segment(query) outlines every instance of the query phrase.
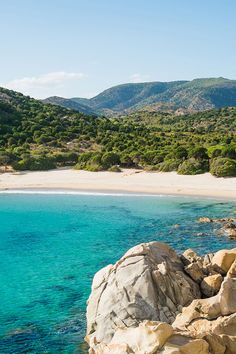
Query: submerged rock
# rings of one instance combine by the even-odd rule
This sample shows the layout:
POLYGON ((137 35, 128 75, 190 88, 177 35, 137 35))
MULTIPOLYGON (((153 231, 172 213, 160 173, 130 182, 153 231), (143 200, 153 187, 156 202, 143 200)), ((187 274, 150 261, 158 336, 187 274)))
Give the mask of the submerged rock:
POLYGON ((233 223, 232 222, 224 224, 222 228, 219 230, 218 231, 219 234, 227 236, 231 239, 236 239, 236 225, 233 223))
POLYGON ((200 217, 198 220, 199 223, 212 223, 221 224, 221 227, 218 229, 216 231, 217 234, 229 237, 231 239, 236 240, 236 218, 226 218, 212 219, 208 217, 200 217))
POLYGON ((230 250, 224 250, 202 257, 198 256, 193 250, 187 250, 180 257, 167 245, 157 242, 152 242, 139 245, 130 250, 114 265, 110 265, 100 271, 95 275, 92 286, 92 292, 88 300, 87 315, 87 333, 86 340, 90 347, 89 354, 122 354, 134 353, 138 354, 177 353, 192 353, 212 354, 231 353, 235 349, 236 335, 236 249, 230 250))

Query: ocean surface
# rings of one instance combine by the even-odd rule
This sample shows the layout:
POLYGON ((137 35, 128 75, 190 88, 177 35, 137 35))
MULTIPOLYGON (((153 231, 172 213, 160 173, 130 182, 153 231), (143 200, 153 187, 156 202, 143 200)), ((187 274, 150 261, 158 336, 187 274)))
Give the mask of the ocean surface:
POLYGON ((180 252, 190 247, 202 254, 224 248, 234 248, 236 243, 223 236, 216 236, 215 225, 200 224, 195 221, 201 216, 217 217, 235 216, 236 203, 216 200, 185 197, 174 197, 122 195, 36 194, 24 194, 0 194, 0 334, 0 353, 33 353, 62 354, 87 352, 82 343, 85 332, 85 317, 86 301, 90 292, 91 283, 94 273, 102 267, 114 262, 127 250, 138 243, 156 240, 165 242, 180 252))

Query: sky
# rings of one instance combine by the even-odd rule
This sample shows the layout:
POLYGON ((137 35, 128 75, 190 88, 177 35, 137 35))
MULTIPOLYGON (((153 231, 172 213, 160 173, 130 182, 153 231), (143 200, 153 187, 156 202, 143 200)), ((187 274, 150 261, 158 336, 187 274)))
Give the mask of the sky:
POLYGON ((39 0, 0 0, 0 33, 1 39, 0 64, 0 85, 37 98, 43 98, 54 95, 66 97, 92 97, 111 86, 131 82, 188 80, 204 77, 224 77, 236 79, 236 20, 236 0, 39 0))

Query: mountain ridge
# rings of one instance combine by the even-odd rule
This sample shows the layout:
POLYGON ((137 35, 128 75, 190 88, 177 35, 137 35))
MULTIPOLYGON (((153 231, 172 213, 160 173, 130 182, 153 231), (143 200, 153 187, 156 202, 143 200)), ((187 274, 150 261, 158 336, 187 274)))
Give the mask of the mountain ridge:
POLYGON ((47 103, 58 104, 64 107, 79 110, 80 104, 84 110, 89 109, 98 114, 109 116, 115 116, 124 115, 151 107, 155 111, 164 111, 168 110, 172 113, 192 113, 217 108, 221 108, 229 106, 236 106, 236 80, 232 80, 221 77, 217 78, 200 78, 190 81, 184 80, 165 82, 160 82, 128 83, 114 86, 105 90, 94 97, 89 99, 76 97, 69 99, 63 99, 62 97, 60 102, 52 97, 42 101, 47 103))

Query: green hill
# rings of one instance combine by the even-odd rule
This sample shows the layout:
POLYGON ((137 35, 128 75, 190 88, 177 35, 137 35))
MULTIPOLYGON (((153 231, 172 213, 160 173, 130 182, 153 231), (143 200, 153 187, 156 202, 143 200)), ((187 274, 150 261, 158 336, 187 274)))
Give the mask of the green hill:
MULTIPOLYGON (((94 171, 105 170, 119 171, 119 166, 141 168, 149 170, 166 171, 171 171, 175 170, 183 174, 195 174, 210 171, 217 176, 236 176, 236 108, 229 107, 192 114, 178 115, 165 113, 142 111, 137 111, 127 116, 112 118, 87 115, 74 110, 61 107, 57 105, 47 104, 16 92, 0 88, 0 167, 2 171, 10 166, 17 170, 45 170, 61 166, 76 166, 76 168, 94 171)), ((195 82, 197 88, 200 82, 195 82)))
POLYGON ((96 115, 96 113, 88 106, 82 103, 80 103, 75 100, 62 98, 63 97, 53 96, 42 100, 42 102, 48 104, 52 104, 56 105, 70 109, 78 111, 85 114, 96 115))
MULTIPOLYGON (((120 115, 124 115, 138 110, 161 111, 166 111, 174 113, 189 113, 230 106, 236 106, 236 81, 223 78, 210 78, 206 79, 197 79, 190 81, 159 82, 135 83, 119 85, 106 90, 91 99, 73 98, 68 101, 59 103, 50 98, 50 103, 60 104, 69 108, 70 102, 88 107, 95 112, 109 116, 120 115)), ((74 109, 77 109, 75 104, 74 109)))

